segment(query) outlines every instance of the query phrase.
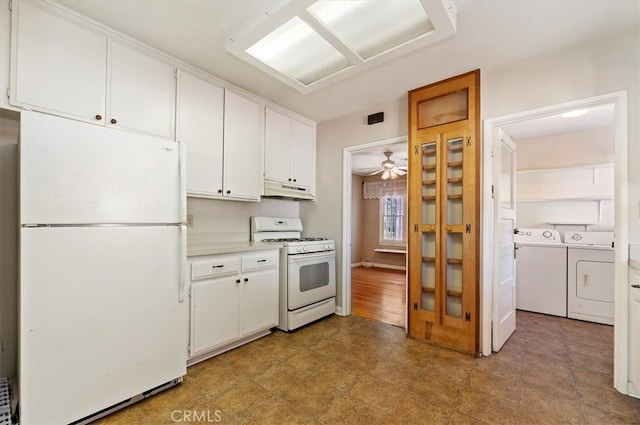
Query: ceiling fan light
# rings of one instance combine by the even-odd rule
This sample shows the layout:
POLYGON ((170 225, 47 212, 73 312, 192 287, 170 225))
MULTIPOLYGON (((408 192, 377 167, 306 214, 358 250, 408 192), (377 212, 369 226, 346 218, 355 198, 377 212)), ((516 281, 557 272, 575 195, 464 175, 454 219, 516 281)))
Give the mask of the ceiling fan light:
POLYGON ((390 177, 391 173, 389 169, 385 169, 381 176, 381 178, 384 180, 388 179, 390 177))

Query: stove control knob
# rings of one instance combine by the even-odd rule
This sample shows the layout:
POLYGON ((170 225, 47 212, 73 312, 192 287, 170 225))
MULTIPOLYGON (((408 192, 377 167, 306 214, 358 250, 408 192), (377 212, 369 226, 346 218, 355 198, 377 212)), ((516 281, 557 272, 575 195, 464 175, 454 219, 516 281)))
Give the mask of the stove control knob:
POLYGON ((297 247, 296 250, 298 252, 302 252, 302 251, 301 247, 297 247))
POLYGON ((301 249, 305 252, 308 250, 306 246, 301 249))

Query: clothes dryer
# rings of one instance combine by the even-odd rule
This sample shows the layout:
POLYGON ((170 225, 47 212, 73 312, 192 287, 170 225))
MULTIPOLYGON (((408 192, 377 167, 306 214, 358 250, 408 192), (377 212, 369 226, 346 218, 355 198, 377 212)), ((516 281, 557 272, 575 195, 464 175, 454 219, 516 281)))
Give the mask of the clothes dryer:
POLYGON ((516 246, 516 309, 564 317, 567 317, 567 292, 566 288, 567 276, 567 247, 561 240, 559 231, 551 229, 528 228, 530 229, 517 229, 514 239, 516 246))
POLYGON ((565 242, 568 246, 567 265, 568 311, 569 318, 611 325, 614 321, 614 298, 615 270, 614 263, 615 257, 613 232, 575 232, 565 232, 565 242))

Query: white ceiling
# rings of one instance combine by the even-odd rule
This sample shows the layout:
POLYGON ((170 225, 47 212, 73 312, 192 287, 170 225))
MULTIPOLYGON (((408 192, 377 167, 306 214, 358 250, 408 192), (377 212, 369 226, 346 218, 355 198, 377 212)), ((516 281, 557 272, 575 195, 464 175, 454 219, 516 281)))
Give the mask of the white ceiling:
POLYGON ((404 96, 409 90, 478 68, 487 70, 553 49, 561 49, 599 35, 638 23, 640 16, 640 2, 633 0, 578 0, 572 1, 508 0, 456 0, 451 2, 457 10, 457 31, 455 35, 423 49, 378 66, 363 73, 305 95, 235 57, 224 49, 225 36, 236 27, 244 15, 264 5, 265 0, 61 0, 62 4, 106 25, 232 83, 319 122, 359 111, 375 112, 378 104, 404 96))

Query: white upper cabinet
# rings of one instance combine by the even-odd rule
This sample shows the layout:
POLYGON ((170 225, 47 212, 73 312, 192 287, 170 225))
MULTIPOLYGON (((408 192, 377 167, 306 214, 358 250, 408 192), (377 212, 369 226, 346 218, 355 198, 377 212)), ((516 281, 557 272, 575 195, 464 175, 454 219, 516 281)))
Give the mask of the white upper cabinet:
POLYGON ((180 70, 178 77, 178 140, 185 143, 187 150, 187 191, 189 196, 236 200, 259 201, 261 185, 261 143, 261 109, 259 104, 254 101, 180 70))
POLYGON ((265 168, 264 179, 294 185, 314 189, 315 185, 315 127, 285 115, 267 107, 266 111, 265 138, 265 168))
POLYGON ((15 3, 12 18, 12 56, 10 102, 14 106, 28 108, 101 125, 112 126, 173 139, 174 133, 175 78, 173 65, 109 39, 105 33, 90 23, 46 3, 20 1, 15 3))
POLYGON ((315 128, 299 121, 293 120, 292 125, 291 173, 296 184, 305 187, 314 188, 315 184, 315 153, 316 135, 315 128))
POLYGON ((224 89, 179 70, 178 78, 177 139, 185 144, 187 152, 187 193, 192 196, 211 197, 222 196, 223 131, 224 103, 224 89))
POLYGON ((175 117, 175 71, 173 65, 164 62, 114 41, 110 42, 110 61, 109 98, 107 116, 107 125, 143 132, 173 139, 173 133, 175 117))
POLYGON ((262 152, 261 147, 263 142, 262 133, 261 107, 259 103, 226 89, 225 94, 224 137, 224 160, 223 173, 224 195, 242 199, 259 201, 262 181, 262 169, 261 164, 262 152))
POLYGON ((13 60, 11 74, 11 103, 16 105, 92 122, 96 122, 96 116, 105 117, 107 57, 107 37, 94 31, 83 25, 70 21, 41 8, 40 3, 14 2, 12 26, 12 50, 13 60))

